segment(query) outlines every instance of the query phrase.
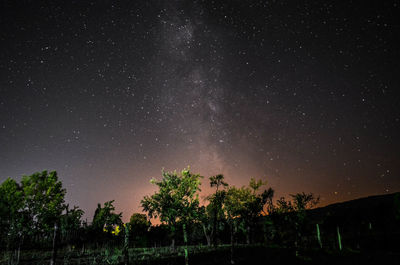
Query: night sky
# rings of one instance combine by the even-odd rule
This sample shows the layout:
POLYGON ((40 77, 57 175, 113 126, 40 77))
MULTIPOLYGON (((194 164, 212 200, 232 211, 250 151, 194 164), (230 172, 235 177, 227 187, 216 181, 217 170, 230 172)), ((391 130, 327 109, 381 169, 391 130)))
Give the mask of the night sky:
POLYGON ((134 212, 141 211, 139 203, 143 196, 155 190, 149 182, 151 177, 161 177, 161 170, 180 170, 189 165, 193 172, 203 175, 203 197, 209 192, 208 177, 220 173, 224 174, 229 183, 239 186, 247 184, 251 177, 262 178, 276 190, 276 197, 303 191, 321 195, 321 205, 371 195, 400 191, 400 100, 398 91, 400 83, 400 44, 399 1, 354 2, 350 1, 144 1, 0 1, 0 183, 10 176, 18 180, 22 175, 44 170, 56 170, 67 191, 67 202, 81 206, 90 222, 97 203, 115 199, 117 210, 124 211, 124 221, 134 212))

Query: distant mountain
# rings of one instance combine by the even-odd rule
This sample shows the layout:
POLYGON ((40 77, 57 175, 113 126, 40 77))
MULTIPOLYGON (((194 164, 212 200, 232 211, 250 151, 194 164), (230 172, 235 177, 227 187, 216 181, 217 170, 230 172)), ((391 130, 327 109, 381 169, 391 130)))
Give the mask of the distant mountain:
POLYGON ((335 220, 337 224, 365 223, 373 223, 378 224, 393 225, 396 219, 400 219, 400 192, 390 194, 371 196, 343 202, 331 204, 327 206, 314 209, 308 211, 310 219, 316 222, 325 222, 335 220))
POLYGON ((354 249, 396 251, 400 251, 400 241, 397 239, 400 238, 400 192, 392 194, 373 196, 337 203, 307 211, 308 222, 307 223, 309 231, 311 235, 315 234, 316 224, 320 227, 324 243, 322 244, 333 246, 337 245, 337 228, 340 231, 343 245, 354 249))

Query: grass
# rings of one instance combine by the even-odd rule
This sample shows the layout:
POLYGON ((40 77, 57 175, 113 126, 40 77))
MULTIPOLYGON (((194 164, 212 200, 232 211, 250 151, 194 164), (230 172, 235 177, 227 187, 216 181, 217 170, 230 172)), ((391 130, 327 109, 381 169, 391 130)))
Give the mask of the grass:
MULTIPOLYGON (((343 265, 364 264, 398 264, 394 261, 400 260, 400 253, 378 252, 362 252, 351 249, 344 249, 343 251, 314 249, 302 250, 297 257, 293 249, 276 246, 277 245, 267 247, 260 245, 237 245, 235 255, 235 260, 237 265, 244 264, 288 264, 299 265, 307 264, 311 265, 322 264, 339 264, 343 265)), ((74 265, 115 264, 123 264, 123 254, 121 249, 96 249, 94 250, 88 250, 83 253, 77 250, 68 251, 64 250, 58 252, 57 264, 74 265)), ((149 248, 135 248, 129 249, 129 256, 132 264, 139 265, 161 265, 184 264, 184 248, 180 245, 173 253, 169 247, 149 248)), ((230 264, 230 245, 222 245, 217 248, 205 246, 189 246, 189 265, 219 265, 230 264)), ((32 264, 48 264, 52 253, 49 251, 22 251, 19 265, 32 264)), ((7 253, 2 252, 0 258, 0 264, 8 264, 7 253)))

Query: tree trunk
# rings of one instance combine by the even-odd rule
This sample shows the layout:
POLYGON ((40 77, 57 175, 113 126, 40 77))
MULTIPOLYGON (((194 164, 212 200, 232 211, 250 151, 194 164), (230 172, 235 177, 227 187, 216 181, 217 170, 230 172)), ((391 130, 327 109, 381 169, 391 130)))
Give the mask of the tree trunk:
POLYGON ((211 241, 210 237, 207 233, 207 230, 204 224, 202 224, 203 231, 207 241, 207 246, 210 246, 211 245, 211 241))
POLYGON ((53 239, 52 256, 50 261, 50 265, 55 265, 56 263, 57 246, 57 240, 58 228, 57 223, 55 223, 54 228, 53 239))
POLYGON ((129 233, 129 224, 126 224, 125 227, 125 231, 124 246, 123 250, 124 254, 124 264, 127 265, 129 264, 129 233))
POLYGON ((171 249, 174 253, 175 251, 175 238, 173 237, 171 241, 171 249))
POLYGON ((184 244, 185 260, 185 265, 188 265, 189 264, 188 260, 189 262, 188 255, 188 248, 187 244, 188 242, 187 237, 186 224, 183 224, 183 228, 184 240, 184 244))
POLYGON ((169 224, 171 229, 171 238, 172 236, 171 243, 171 251, 174 252, 175 252, 175 233, 176 227, 175 222, 173 222, 169 224))
POLYGON ((11 263, 12 257, 12 251, 9 249, 11 248, 10 243, 11 242, 10 238, 7 238, 6 241, 6 248, 5 257, 7 261, 8 259, 8 265, 12 264, 11 263))
POLYGON ((213 246, 216 247, 217 245, 217 236, 218 238, 217 233, 218 235, 217 230, 217 209, 215 206, 214 209, 215 207, 214 212, 213 229, 212 238, 213 246))
POLYGON ((17 260, 16 264, 19 264, 20 258, 20 251, 23 240, 24 239, 23 236, 22 236, 19 241, 18 249, 17 256, 17 260))

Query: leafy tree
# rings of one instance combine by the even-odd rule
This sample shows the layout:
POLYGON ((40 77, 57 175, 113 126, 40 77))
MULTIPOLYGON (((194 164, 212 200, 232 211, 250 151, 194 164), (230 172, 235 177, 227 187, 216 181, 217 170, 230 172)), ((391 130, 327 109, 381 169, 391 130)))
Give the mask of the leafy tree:
POLYGON ((256 181, 255 179, 251 179, 248 187, 237 188, 233 186, 228 189, 224 201, 224 207, 231 232, 231 263, 234 263, 234 251, 235 235, 240 224, 245 226, 246 228, 247 243, 250 243, 251 235, 251 227, 255 225, 257 219, 262 213, 264 207, 268 200, 273 198, 273 189, 264 190, 260 195, 259 190, 266 183, 262 181, 256 181))
POLYGON ((229 188, 226 196, 225 203, 225 207, 229 218, 235 221, 237 225, 239 221, 242 222, 246 229, 247 243, 250 243, 251 239, 251 235, 250 230, 255 225, 257 220, 263 213, 265 204, 272 199, 274 192, 271 188, 267 189, 260 193, 259 189, 267 183, 260 180, 258 181, 252 178, 249 183, 249 187, 243 187, 239 188, 233 187, 229 188))
MULTIPOLYGON (((199 207, 199 217, 198 221, 199 221, 197 228, 199 228, 202 230, 202 234, 205 236, 208 246, 211 246, 214 223, 215 209, 215 194, 210 195, 206 198, 211 202, 207 206, 203 206, 199 207)), ((219 231, 223 229, 225 224, 225 217, 223 208, 221 207, 217 209, 217 214, 216 212, 217 219, 217 223, 216 230, 219 231)), ((225 194, 225 191, 221 191, 220 190, 221 194, 225 194)), ((221 200, 223 204, 223 197, 221 200)))
POLYGON ((298 253, 298 249, 299 241, 302 237, 306 218, 306 210, 313 208, 317 203, 318 205, 320 197, 315 197, 313 193, 303 193, 291 194, 291 200, 287 200, 282 196, 277 202, 277 206, 275 207, 273 215, 274 219, 274 223, 280 227, 281 233, 283 233, 290 228, 295 231, 294 246, 296 250, 296 256, 298 253))
POLYGON ((199 207, 199 220, 205 237, 207 242, 207 246, 211 246, 211 238, 210 234, 212 233, 212 225, 209 221, 213 218, 210 218, 210 212, 212 212, 212 208, 211 211, 209 205, 207 207, 203 206, 199 207))
POLYGON ((56 170, 51 172, 44 171, 40 173, 35 173, 30 176, 23 176, 21 183, 22 183, 22 188, 24 195, 24 205, 30 217, 32 232, 50 232, 53 230, 55 223, 59 223, 61 214, 66 207, 64 200, 66 190, 62 188, 62 183, 58 179, 56 170))
POLYGON ((237 231, 238 223, 241 213, 244 207, 242 198, 243 196, 244 189, 239 189, 233 186, 228 189, 224 202, 224 209, 226 213, 227 220, 230 228, 231 255, 231 264, 234 264, 234 252, 235 236, 237 231))
POLYGON ((212 241, 214 246, 216 246, 217 245, 218 237, 219 222, 223 217, 224 216, 222 208, 224 199, 225 197, 225 190, 219 190, 220 187, 225 188, 229 185, 224 181, 224 176, 221 174, 218 175, 210 177, 210 186, 216 188, 215 193, 211 196, 207 197, 210 202, 210 203, 207 208, 209 211, 209 216, 211 216, 213 220, 213 226, 211 234, 212 241))
MULTIPOLYGON (((179 175, 175 172, 162 172, 163 179, 160 181, 153 179, 150 182, 158 187, 158 192, 150 196, 145 196, 141 203, 144 211, 147 212, 150 218, 159 218, 162 223, 166 223, 171 228, 172 236, 172 248, 174 248, 175 240, 175 232, 177 227, 177 223, 181 222, 183 226, 183 230, 185 246, 187 245, 187 236, 186 225, 190 224, 190 222, 199 218, 199 199, 200 183, 201 175, 190 173, 189 169, 183 169, 179 175)), ((188 263, 187 248, 185 248, 185 262, 188 263)))
POLYGON ((145 214, 137 213, 133 213, 128 224, 129 226, 129 233, 130 233, 129 237, 133 242, 135 248, 138 242, 142 246, 146 246, 145 242, 140 242, 145 240, 145 236, 147 232, 151 225, 150 221, 148 221, 146 216, 145 214))
MULTIPOLYGON (((12 179, 8 179, 1 185, 0 192, 0 208, 1 226, 6 228, 6 234, 2 233, 8 241, 7 246, 10 247, 10 242, 17 242, 19 249, 25 236, 44 234, 48 236, 55 230, 60 221, 61 214, 65 208, 64 199, 67 190, 62 188, 62 183, 58 179, 56 171, 50 172, 44 171, 39 173, 35 173, 29 176, 23 176, 22 180, 20 185, 12 179)), ((53 240, 53 253, 56 254, 55 240, 53 240)))
POLYGON ((81 219, 84 213, 84 211, 78 208, 80 207, 76 206, 75 206, 71 209, 69 209, 69 205, 67 205, 65 211, 65 213, 61 215, 60 224, 60 230, 62 235, 64 239, 70 240, 71 236, 69 235, 73 232, 77 232, 78 231, 82 228, 82 224, 83 224, 81 219))
POLYGON ((26 218, 25 214, 23 210, 24 201, 23 192, 20 186, 17 182, 10 178, 9 178, 0 185, 0 243, 8 249, 15 247, 17 247, 11 243, 17 242, 21 243, 24 232, 27 231, 24 225, 26 218))
POLYGON ((123 224, 122 219, 121 221, 122 213, 115 213, 115 208, 113 204, 115 200, 111 200, 104 203, 103 207, 101 207, 101 204, 98 204, 94 215, 92 225, 93 229, 99 233, 100 232, 112 233, 116 228, 118 226, 122 226, 123 224))
POLYGON ((249 182, 249 187, 252 193, 245 198, 245 205, 244 210, 242 214, 246 227, 247 231, 247 243, 251 243, 252 237, 251 229, 255 226, 258 219, 263 213, 265 214, 264 208, 267 203, 267 208, 270 208, 272 204, 272 199, 275 191, 271 188, 269 188, 260 193, 260 188, 268 183, 261 180, 257 181, 253 178, 249 182))

